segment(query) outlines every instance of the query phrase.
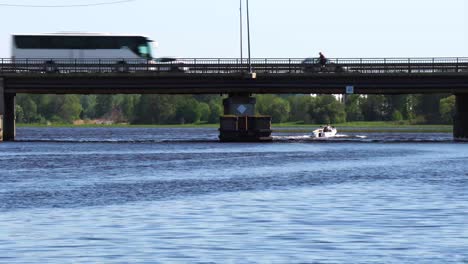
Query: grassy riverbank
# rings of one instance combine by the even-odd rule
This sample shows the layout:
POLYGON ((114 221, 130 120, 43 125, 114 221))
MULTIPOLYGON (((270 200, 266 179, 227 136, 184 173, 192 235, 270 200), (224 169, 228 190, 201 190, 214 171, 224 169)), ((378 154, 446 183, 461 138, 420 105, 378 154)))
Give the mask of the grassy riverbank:
MULTIPOLYGON (((392 122, 346 122, 348 123, 336 124, 332 124, 341 132, 365 132, 370 133, 395 132, 418 133, 451 133, 453 128, 452 125, 419 125, 403 124, 392 122)), ((18 124, 18 127, 49 127, 90 128, 104 128, 108 127, 119 128, 213 128, 217 129, 220 124, 195 124, 173 125, 135 125, 123 124, 101 125, 82 125, 60 124, 53 124, 49 125, 41 124, 18 124)), ((290 133, 307 133, 321 126, 318 124, 283 123, 281 123, 283 124, 273 124, 272 127, 274 132, 279 132, 286 131, 290 133)))

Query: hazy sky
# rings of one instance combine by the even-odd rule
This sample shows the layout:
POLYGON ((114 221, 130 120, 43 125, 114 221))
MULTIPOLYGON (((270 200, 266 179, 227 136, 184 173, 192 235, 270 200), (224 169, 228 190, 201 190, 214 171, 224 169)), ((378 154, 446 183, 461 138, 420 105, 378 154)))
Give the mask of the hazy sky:
MULTIPOLYGON (((316 55, 320 50, 330 57, 468 57, 468 2, 463 0, 261 0, 250 0, 252 48, 252 57, 302 58, 316 55)), ((206 57, 239 57, 239 0, 138 0, 118 5, 72 8, 24 8, 0 6, 0 57, 10 57, 10 33, 38 33, 64 31, 106 32, 113 33, 132 33, 148 35, 159 43, 159 47, 155 51, 155 56, 206 57)), ((111 0, 0 0, 0 4, 79 4, 97 2, 105 2, 111 0)))

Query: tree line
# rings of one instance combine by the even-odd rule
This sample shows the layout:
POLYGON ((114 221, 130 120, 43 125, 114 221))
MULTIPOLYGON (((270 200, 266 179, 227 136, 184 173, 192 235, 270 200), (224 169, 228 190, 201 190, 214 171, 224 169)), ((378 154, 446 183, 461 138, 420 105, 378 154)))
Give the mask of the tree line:
MULTIPOLYGON (((22 123, 46 124, 51 123, 70 124, 79 120, 107 120, 113 123, 146 124, 172 124, 219 123, 219 116, 223 115, 222 96, 216 95, 38 95, 18 94, 16 101, 16 114, 17 122, 22 123)), ((452 124, 455 105, 455 97, 447 94, 429 95, 349 95, 344 99, 338 98, 332 95, 259 95, 255 96, 257 100, 256 109, 257 114, 268 115, 272 116, 273 123, 292 122, 310 124, 340 123, 355 121, 389 121, 406 122, 414 124, 452 124)))

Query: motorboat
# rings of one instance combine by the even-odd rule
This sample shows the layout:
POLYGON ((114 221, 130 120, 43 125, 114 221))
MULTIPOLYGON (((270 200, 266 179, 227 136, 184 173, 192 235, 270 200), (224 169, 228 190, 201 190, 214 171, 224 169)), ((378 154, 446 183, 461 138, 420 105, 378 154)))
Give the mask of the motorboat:
POLYGON ((316 138, 327 138, 336 136, 337 133, 337 129, 335 127, 327 125, 328 126, 321 127, 313 131, 313 136, 316 138))

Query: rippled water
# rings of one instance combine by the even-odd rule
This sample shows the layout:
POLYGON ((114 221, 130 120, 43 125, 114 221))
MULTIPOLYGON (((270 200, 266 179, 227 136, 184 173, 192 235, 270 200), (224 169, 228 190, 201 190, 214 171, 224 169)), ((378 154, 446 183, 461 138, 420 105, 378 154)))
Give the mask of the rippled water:
POLYGON ((273 143, 226 144, 217 143, 217 129, 166 129, 18 128, 18 143, 0 143, 0 263, 274 263, 468 263, 468 144, 453 143, 450 134, 424 134, 398 133, 346 134, 334 139, 314 140, 305 135, 277 133, 273 143))

